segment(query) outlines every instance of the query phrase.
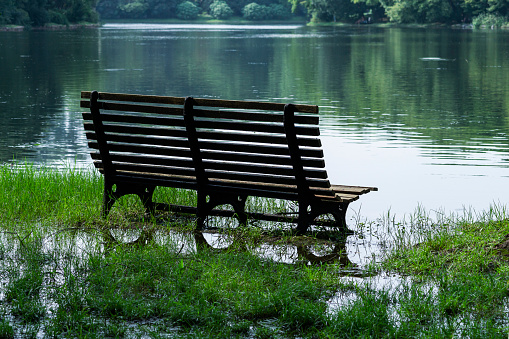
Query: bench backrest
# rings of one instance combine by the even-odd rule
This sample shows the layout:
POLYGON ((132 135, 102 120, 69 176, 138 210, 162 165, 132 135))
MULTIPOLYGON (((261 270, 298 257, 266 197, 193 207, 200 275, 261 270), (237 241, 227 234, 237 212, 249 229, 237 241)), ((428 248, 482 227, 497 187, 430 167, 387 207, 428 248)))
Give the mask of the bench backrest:
POLYGON ((201 186, 224 191, 243 189, 245 194, 281 198, 291 198, 311 192, 318 195, 333 196, 327 176, 319 137, 318 116, 318 107, 311 105, 287 105, 279 103, 138 95, 90 92, 84 91, 82 95, 81 107, 90 108, 92 113, 83 113, 85 128, 95 166, 107 175, 129 175, 149 178, 162 185, 169 184, 176 187, 197 188, 201 186))

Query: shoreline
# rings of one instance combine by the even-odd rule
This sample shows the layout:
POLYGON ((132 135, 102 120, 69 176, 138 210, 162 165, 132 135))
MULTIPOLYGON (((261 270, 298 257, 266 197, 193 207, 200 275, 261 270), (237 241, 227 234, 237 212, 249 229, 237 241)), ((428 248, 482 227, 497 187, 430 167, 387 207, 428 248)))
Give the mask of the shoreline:
POLYGON ((155 20, 151 19, 139 20, 113 20, 105 20, 98 23, 79 23, 66 25, 54 24, 50 24, 40 27, 28 27, 17 25, 0 26, 0 32, 46 31, 73 30, 92 28, 98 28, 107 23, 168 23, 191 24, 208 24, 212 25, 223 24, 240 25, 247 24, 256 25, 279 24, 293 24, 298 23, 307 26, 370 26, 384 28, 409 28, 432 29, 442 28, 451 29, 482 30, 509 30, 509 25, 504 25, 499 27, 483 25, 476 29, 472 24, 455 24, 451 25, 443 24, 400 24, 388 22, 383 23, 361 24, 352 24, 341 22, 325 22, 321 23, 307 22, 300 20, 270 21, 257 21, 255 22, 243 20, 198 20, 188 21, 171 19, 165 20, 155 20))
POLYGON ((28 27, 18 25, 0 26, 0 32, 12 32, 35 31, 46 31, 69 30, 76 30, 86 28, 97 28, 101 26, 100 22, 96 24, 90 23, 84 24, 71 24, 67 25, 51 24, 40 27, 32 27, 26 28, 28 27))

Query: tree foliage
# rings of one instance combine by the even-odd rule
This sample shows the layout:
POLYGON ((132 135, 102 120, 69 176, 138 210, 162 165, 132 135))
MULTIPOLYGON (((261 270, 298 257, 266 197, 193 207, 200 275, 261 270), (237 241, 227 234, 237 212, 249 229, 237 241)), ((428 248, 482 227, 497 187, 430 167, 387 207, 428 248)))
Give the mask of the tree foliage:
POLYGON ((211 16, 217 19, 227 19, 233 15, 233 11, 228 4, 224 1, 220 0, 215 0, 210 6, 210 12, 211 16))
POLYGON ((509 18, 498 15, 496 15, 491 13, 485 14, 484 13, 479 15, 473 19, 472 23, 474 27, 478 28, 482 26, 493 27, 497 27, 501 26, 507 22, 509 18))
POLYGON ((387 16, 391 21, 399 23, 470 23, 476 17, 480 15, 492 14, 499 18, 509 14, 509 0, 450 0, 446 1, 440 0, 352 0, 359 2, 364 2, 368 5, 372 5, 377 2, 385 11, 387 16))
POLYGON ((384 11, 378 0, 298 0, 289 0, 292 6, 292 11, 296 11, 299 6, 304 6, 312 21, 341 21, 353 23, 357 22, 363 17, 365 13, 370 12, 372 17, 381 17, 384 15, 384 11))
POLYGON ((209 13, 213 18, 226 19, 233 15, 242 16, 249 20, 257 20, 286 19, 291 15, 290 11, 305 16, 314 21, 340 21, 354 23, 376 22, 383 19, 398 23, 471 23, 475 18, 476 24, 483 22, 494 22, 496 26, 507 20, 509 13, 509 0, 255 0, 195 0, 191 1, 185 0, 0 0, 0 25, 15 24, 29 26, 42 26, 50 22, 61 24, 66 24, 83 21, 98 22, 98 14, 104 19, 177 18, 193 19, 200 13, 209 13))
POLYGON ((189 1, 184 1, 177 6, 177 16, 179 19, 188 20, 193 20, 197 18, 199 13, 200 13, 200 9, 193 3, 189 1))
POLYGON ((293 11, 300 5, 305 7, 312 20, 319 21, 329 21, 364 22, 368 15, 373 22, 384 18, 397 23, 469 23, 478 16, 491 14, 491 18, 496 17, 498 22, 509 14, 509 0, 390 0, 288 0, 292 5, 293 11))
POLYGON ((51 22, 59 24, 65 24, 85 21, 90 22, 97 22, 98 18, 95 8, 98 0, 0 0, 0 24, 7 25, 42 26, 51 22))
POLYGON ((279 4, 273 3, 268 6, 270 18, 275 20, 282 19, 288 19, 291 15, 290 9, 289 6, 285 6, 281 4, 279 4))
POLYGON ((242 12, 245 19, 254 21, 267 20, 271 20, 284 19, 288 18, 291 14, 289 7, 286 7, 280 4, 261 5, 255 2, 248 4, 243 8, 242 12))
POLYGON ((255 21, 264 20, 268 19, 268 10, 267 6, 261 5, 258 4, 253 2, 254 3, 250 3, 244 7, 243 11, 243 15, 246 19, 255 21))
MULTIPOLYGON (((195 0, 191 1, 185 0, 99 0, 97 9, 102 19, 125 18, 185 18, 188 20, 195 17, 196 9, 200 13, 208 13, 213 17, 217 19, 226 19, 232 16, 244 16, 243 9, 254 0, 195 0)), ((288 0, 256 0, 255 6, 248 7, 248 16, 254 18, 251 20, 280 19, 286 19, 292 15, 288 0)))
POLYGON ((124 0, 99 0, 97 6, 97 10, 102 19, 129 19, 152 18, 172 18, 176 17, 177 9, 177 5, 182 1, 172 0, 132 0, 128 1, 124 0))

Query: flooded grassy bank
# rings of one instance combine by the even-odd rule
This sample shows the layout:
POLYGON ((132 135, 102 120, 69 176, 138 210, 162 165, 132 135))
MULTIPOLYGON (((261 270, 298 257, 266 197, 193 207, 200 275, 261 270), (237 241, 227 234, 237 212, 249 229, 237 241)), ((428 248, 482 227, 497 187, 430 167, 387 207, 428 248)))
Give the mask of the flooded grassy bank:
MULTIPOLYGON (((128 198, 117 204, 108 220, 101 219, 102 177, 96 172, 88 170, 39 168, 24 165, 0 167, 0 283, 0 338, 293 338, 436 337, 505 338, 508 332, 507 311, 509 286, 508 243, 509 227, 508 214, 503 206, 495 206, 489 211, 453 216, 430 217, 423 209, 404 220, 395 220, 388 216, 372 221, 357 221, 352 227, 356 232, 347 239, 322 239, 314 236, 294 237, 289 233, 254 224, 247 228, 237 228, 235 222, 218 221, 224 227, 203 232, 193 232, 194 219, 167 215, 147 216, 138 200, 128 198), (357 260, 355 255, 372 246, 377 247, 371 260, 357 260)), ((157 190, 156 200, 193 203, 194 195, 185 191, 157 190)), ((267 208, 278 208, 273 202, 267 208)))

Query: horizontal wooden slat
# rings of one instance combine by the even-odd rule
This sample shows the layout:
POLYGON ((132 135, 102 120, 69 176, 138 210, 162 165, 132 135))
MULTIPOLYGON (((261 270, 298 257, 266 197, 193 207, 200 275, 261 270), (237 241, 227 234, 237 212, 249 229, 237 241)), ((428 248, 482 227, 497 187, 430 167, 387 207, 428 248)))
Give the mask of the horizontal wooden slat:
MULTIPOLYGON (((241 120, 257 122, 277 122, 282 123, 284 119, 283 111, 276 112, 272 111, 269 113, 262 112, 240 111, 211 110, 199 109, 195 109, 192 114, 197 118, 221 119, 234 120, 241 120)), ((102 111, 106 110, 123 112, 157 114, 162 114, 183 116, 183 107, 175 106, 158 106, 143 104, 138 104, 111 102, 98 102, 98 108, 102 111)), ((313 116, 307 115, 295 115, 294 120, 296 124, 313 125, 318 125, 319 119, 317 115, 313 116)), ((90 100, 80 101, 80 107, 89 109, 91 105, 90 100)))
MULTIPOLYGON (((146 127, 127 125, 103 125, 103 130, 107 133, 131 134, 152 136, 167 137, 187 138, 187 133, 185 129, 171 128, 146 127)), ((87 122, 83 124, 86 131, 94 131, 93 123, 87 122)))
MULTIPOLYGON (((254 164, 234 163, 207 160, 203 162, 206 170, 227 173, 233 175, 243 175, 247 173, 255 174, 281 176, 293 176, 293 169, 289 166, 266 166, 254 164)), ((146 164, 172 167, 187 168, 194 169, 194 165, 191 159, 154 157, 135 155, 127 155, 112 153, 110 155, 113 162, 118 166, 122 163, 135 164, 146 164)), ((304 173, 307 178, 320 179, 327 179, 327 174, 325 170, 308 168, 304 168, 304 173)), ((93 159, 100 159, 100 155, 96 152, 91 153, 93 159)))
MULTIPOLYGON (((189 169, 194 173, 194 163, 189 159, 166 158, 158 157, 154 157, 135 155, 127 155, 111 154, 111 159, 115 166, 130 165, 145 165, 149 166, 153 165, 161 167, 167 167, 168 173, 184 173, 181 169, 188 169, 184 172, 190 174, 189 169)), ((92 159, 97 160, 101 160, 99 153, 95 152, 91 152, 92 159)), ((166 173, 165 171, 160 173, 166 173)))
MULTIPOLYGON (((200 128, 208 130, 215 129, 221 130, 253 132, 280 134, 284 135, 285 133, 284 127, 280 124, 272 124, 258 123, 242 122, 220 121, 198 121, 195 122, 196 128, 200 128)), ((132 114, 121 114, 103 113, 101 116, 102 121, 108 123, 125 123, 145 125, 153 125, 175 127, 185 127, 184 119, 178 118, 148 116, 144 116, 132 114)), ((295 127, 297 134, 308 136, 319 136, 319 127, 309 127, 297 126, 295 127)), ((90 113, 82 113, 83 117, 87 120, 92 120, 92 117, 90 113)))
MULTIPOLYGON (((217 190, 222 190, 226 191, 230 188, 237 192, 240 190, 242 190, 250 195, 256 195, 255 191, 256 192, 264 192, 265 195, 268 192, 274 192, 280 195, 283 194, 292 194, 295 198, 298 191, 296 185, 291 185, 273 184, 265 183, 247 182, 231 180, 215 179, 209 182, 208 185, 213 188, 217 190)), ((323 189, 316 189, 312 191, 313 193, 319 195, 333 199, 333 196, 326 196, 330 191, 323 189)))
MULTIPOLYGON (((216 170, 221 170, 227 172, 257 173, 261 174, 272 175, 292 175, 294 169, 289 166, 266 166, 254 164, 232 163, 223 162, 217 161, 213 161, 205 160, 204 165, 205 169, 216 170)), ((308 178, 327 179, 327 174, 325 170, 318 169, 304 168, 304 175, 308 178)))
MULTIPOLYGON (((191 177, 175 175, 157 174, 140 171, 142 169, 138 167, 131 167, 130 170, 118 170, 114 180, 117 182, 124 182, 128 184, 140 183, 141 184, 150 184, 156 186, 166 186, 171 182, 172 187, 180 188, 197 189, 197 184, 191 177)), ((255 184, 236 184, 230 180, 224 180, 216 179, 210 183, 210 187, 226 193, 229 192, 237 193, 240 185, 246 195, 257 196, 272 198, 289 199, 295 200, 299 197, 295 186, 291 187, 273 185, 255 184)), ((339 201, 338 199, 326 194, 328 191, 319 189, 314 191, 318 196, 318 194, 325 199, 331 200, 334 199, 339 201)), ((98 169, 102 172, 100 163, 98 169)))
MULTIPOLYGON (((217 171, 212 171, 208 170, 206 173, 207 177, 211 179, 220 179, 251 182, 267 183, 274 184, 292 185, 296 185, 295 178, 290 176, 283 176, 263 175, 247 173, 236 173, 217 171)), ((329 188, 330 184, 328 180, 318 179, 308 179, 309 187, 318 188, 329 188)))
POLYGON ((376 191, 379 189, 375 187, 350 186, 342 185, 331 185, 331 187, 334 191, 339 193, 340 194, 355 194, 359 195, 360 194, 364 194, 368 193, 372 191, 376 191))
MULTIPOLYGON (((268 155, 250 154, 235 152, 223 152, 201 151, 200 154, 203 160, 215 160, 229 162, 233 163, 238 162, 252 163, 263 164, 268 166, 275 165, 281 165, 292 166, 293 162, 290 156, 278 156, 268 155)), ((323 159, 316 159, 302 158, 302 165, 305 167, 324 168, 325 166, 323 159)))
MULTIPOLYGON (((202 140, 219 141, 223 141, 227 142, 231 141, 242 142, 253 144, 284 145, 287 145, 286 137, 282 136, 258 134, 240 133, 211 132, 207 131, 202 131, 198 133, 198 137, 202 140)), ((166 137, 187 137, 187 131, 180 129, 171 129, 152 127, 143 127, 123 125, 116 126, 112 125, 104 125, 104 132, 117 133, 134 134, 166 137)), ((300 147, 321 147, 321 141, 317 138, 298 138, 297 140, 300 147)), ((88 122, 84 124, 85 131, 94 131, 93 124, 88 122)))
MULTIPOLYGON (((136 135, 122 134, 113 134, 109 133, 105 135, 108 143, 113 142, 130 144, 141 145, 164 146, 168 147, 189 148, 189 141, 185 138, 172 138, 150 137, 140 136, 136 135)), ((96 135, 89 132, 86 133, 88 139, 96 140, 96 135)))
POLYGON ((115 178, 115 182, 123 182, 130 185, 138 183, 144 185, 163 186, 170 186, 176 188, 192 189, 197 190, 197 185, 196 181, 192 180, 188 180, 188 178, 184 177, 168 175, 152 175, 139 172, 125 171, 117 171, 115 178))
MULTIPOLYGON (((116 114, 109 113, 105 114, 101 114, 101 121, 108 123, 126 123, 144 125, 142 126, 152 125, 174 127, 185 127, 184 120, 181 118, 165 117, 145 116, 130 114, 116 114)), ((82 113, 83 117, 87 120, 92 120, 92 115, 89 113, 82 113)))
MULTIPOLYGON (((231 108, 237 108, 261 110, 273 110, 280 111, 284 110, 285 103, 261 102, 215 99, 193 98, 194 106, 220 107, 231 108)), ((186 98, 180 97, 159 96, 147 95, 122 94, 118 93, 99 92, 99 99, 102 100, 118 101, 141 102, 146 102, 164 104, 183 105, 186 98)), ((294 104, 296 112, 309 113, 318 113, 318 106, 314 105, 310 105, 294 104)), ((89 99, 91 95, 91 91, 81 91, 81 98, 85 99, 89 99)))
MULTIPOLYGON (((274 122, 283 123, 284 119, 283 113, 281 110, 278 114, 272 113, 244 112, 234 111, 194 109, 192 114, 197 118, 223 119, 238 120, 254 121, 259 122, 274 122)), ((319 120, 319 116, 299 115, 295 115, 295 123, 297 124, 318 125, 319 120)))
MULTIPOLYGON (((291 157, 245 154, 241 154, 221 152, 215 152, 203 151, 201 154, 203 160, 221 161, 223 166, 230 168, 230 166, 236 166, 237 163, 247 163, 258 164, 268 166, 287 166, 291 170, 292 162, 291 157)), ((163 148, 159 147, 140 146, 112 144, 110 142, 109 147, 110 153, 121 153, 153 155, 168 157, 192 158, 190 150, 167 147, 163 148)), ((323 159, 307 159, 302 159, 302 165, 306 167, 315 168, 324 168, 325 166, 323 159)), ((89 142, 89 147, 93 149, 99 149, 99 145, 95 142, 89 142)))
MULTIPOLYGON (((197 129, 216 130, 242 131, 251 132, 257 132, 279 134, 285 135, 285 130, 282 124, 270 124, 258 123, 242 122, 220 121, 208 121, 198 120, 194 122, 197 129)), ((296 133, 299 135, 312 136, 318 136, 320 133, 318 127, 295 126, 296 133)))
MULTIPOLYGON (((141 113, 164 114, 169 115, 182 116, 182 107, 159 106, 147 105, 126 104, 120 103, 103 102, 99 102, 98 105, 101 110, 107 110, 124 112, 137 113, 141 113)), ((90 108, 90 101, 80 101, 80 107, 85 108, 90 108)))
MULTIPOLYGON (((269 155, 278 155, 289 156, 289 151, 287 146, 271 145, 255 145, 244 143, 238 143, 213 141, 200 141, 199 146, 201 150, 209 150, 233 152, 251 153, 269 155)), ((189 147, 188 139, 180 138, 169 138, 149 137, 120 134, 107 134, 107 138, 108 142, 117 142, 161 146, 184 147, 189 147)), ((320 149, 313 149, 303 148, 301 151, 301 157, 316 158, 323 160, 323 151, 320 149)), ((91 139, 95 139, 95 135, 90 135, 91 139)))
MULTIPOLYGON (((283 103, 265 102, 243 101, 212 99, 194 98, 193 102, 195 106, 217 107, 238 108, 248 109, 263 110, 268 110, 283 111, 285 104, 283 103)), ((294 104, 295 110, 296 112, 309 113, 318 113, 318 106, 312 105, 304 105, 294 104)))
MULTIPOLYGON (((275 165, 285 165, 291 167, 292 163, 290 156, 279 156, 255 154, 232 152, 201 151, 201 157, 205 160, 214 160, 227 162, 231 163, 240 162, 258 164, 263 164, 268 166, 275 165)), ((110 152, 118 152, 144 154, 171 157, 192 158, 192 154, 190 150, 182 147, 158 147, 139 145, 129 145, 113 143, 108 143, 110 152)), ((315 158, 302 158, 302 163, 304 167, 325 168, 325 163, 323 159, 315 158)), ((89 141, 88 146, 93 149, 99 149, 98 143, 94 141, 89 141)), ((182 146, 186 146, 183 141, 182 146)))
POLYGON ((322 201, 327 202, 347 202, 349 203, 355 201, 359 199, 359 195, 333 195, 335 196, 323 195, 317 194, 316 197, 322 201))
MULTIPOLYGON (((188 149, 177 148, 171 147, 157 147, 134 145, 126 145, 111 143, 109 143, 108 146, 110 153, 119 152, 151 155, 155 155, 169 157, 192 158, 191 151, 188 149)), ((93 149, 99 149, 98 143, 94 142, 89 142, 89 147, 93 149)))
MULTIPOLYGON (((294 185, 286 185, 278 183, 271 183, 251 181, 245 181, 228 180, 213 178, 209 183, 209 187, 213 189, 219 189, 225 192, 233 191, 237 193, 240 187, 247 195, 256 195, 266 197, 297 199, 297 187, 294 185)), ((171 172, 166 174, 162 168, 157 168, 158 172, 152 171, 149 167, 130 165, 121 165, 118 169, 114 180, 125 178, 126 182, 136 182, 137 179, 144 183, 148 180, 152 180, 157 181, 159 186, 166 186, 170 184, 176 187, 187 188, 197 188, 193 177, 182 175, 175 175, 171 172), (180 186, 175 186, 176 183, 180 183, 180 186)), ((330 191, 320 188, 312 190, 316 194, 324 195, 322 196, 333 200, 333 195, 327 195, 330 191)))
MULTIPOLYGON (((166 162, 164 167, 154 159, 142 162, 138 162, 134 157, 129 158, 127 157, 118 159, 114 157, 114 163, 117 171, 125 171, 142 173, 145 175, 160 175, 183 176, 190 178, 195 176, 194 168, 172 167, 166 162), (124 162, 129 159, 133 162, 124 162)), ((219 179, 230 181, 232 180, 246 182, 251 182, 261 184, 296 185, 295 178, 290 176, 281 176, 265 175, 246 173, 235 173, 219 171, 207 171, 207 177, 213 181, 219 179)), ((325 189, 329 187, 329 180, 309 179, 309 185, 314 189, 325 189)), ((103 167, 98 163, 99 168, 103 167)), ((332 190, 329 195, 333 195, 332 190)))
POLYGON ((117 171, 131 172, 151 176, 162 176, 161 181, 165 178, 170 181, 178 180, 181 181, 185 179, 187 181, 196 181, 194 171, 187 168, 170 167, 152 166, 124 163, 117 163, 116 165, 117 171))
POLYGON ((358 199, 360 197, 356 194, 335 193, 335 197, 340 199, 343 200, 353 201, 358 199))
MULTIPOLYGON (((273 145, 255 145, 244 143, 225 142, 215 141, 200 141, 200 149, 205 150, 210 150, 234 152, 255 153, 270 155, 289 155, 289 151, 287 146, 273 145)), ((142 136, 127 134, 115 134, 107 133, 107 142, 117 142, 138 144, 160 146, 187 147, 189 146, 188 140, 184 138, 173 138, 151 137, 142 136)), ((313 149, 304 148, 300 150, 303 157, 316 158, 323 158, 323 151, 320 149, 311 148, 313 149)), ((86 135, 89 140, 96 140, 96 136, 94 132, 86 132, 86 135)))
MULTIPOLYGON (((242 151, 246 153, 258 153, 262 154, 285 155, 289 155, 289 150, 287 146, 271 145, 256 145, 244 143, 221 142, 219 141, 200 141, 200 148, 204 150, 208 149, 212 150, 227 151, 235 152, 242 151)), ((323 150, 314 148, 308 149, 309 148, 304 148, 300 150, 303 157, 316 158, 323 158, 323 150)))
MULTIPOLYGON (((212 131, 198 131, 197 135, 199 139, 204 140, 229 141, 233 141, 253 143, 262 144, 272 144, 287 145, 287 140, 285 136, 269 135, 259 134, 237 133, 231 133, 212 131)), ((299 138, 298 136, 297 141, 299 146, 308 147, 322 147, 320 139, 314 138, 299 138)))
MULTIPOLYGON (((99 100, 123 101, 126 102, 141 102, 162 104, 179 105, 184 105, 185 98, 181 97, 159 96, 149 95, 145 95, 125 94, 117 93, 99 92, 99 100)), ((81 91, 81 99, 90 99, 91 91, 81 91)))
MULTIPOLYGON (((242 187, 242 192, 247 195, 281 199, 294 200, 298 200, 298 193, 295 187, 290 187, 265 185, 247 184, 228 182, 220 181, 213 181, 209 186, 212 189, 226 193, 238 194, 239 187, 242 187)), ((330 201, 345 202, 349 203, 358 200, 359 196, 355 195, 334 196, 326 195, 327 191, 318 190, 314 190, 315 196, 323 200, 330 201)), ((148 180, 154 185, 163 186, 168 183, 166 177, 143 175, 139 177, 141 183, 146 184, 148 180)), ((171 186, 178 188, 186 188, 197 189, 197 185, 191 182, 174 180, 171 186)), ((125 178, 126 183, 136 182, 136 176, 133 177, 133 172, 127 172, 125 178)), ((117 178, 121 179, 124 172, 120 172, 117 178)))

